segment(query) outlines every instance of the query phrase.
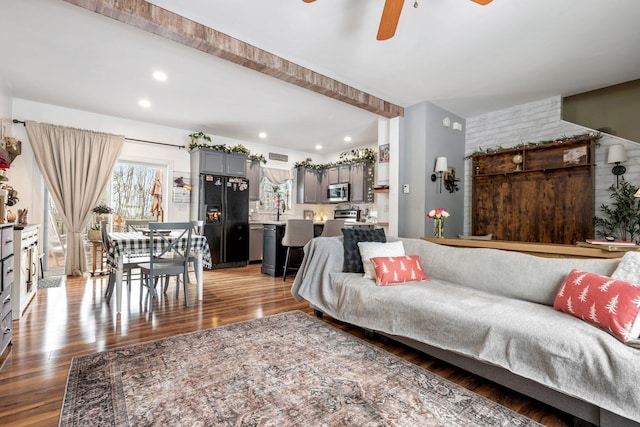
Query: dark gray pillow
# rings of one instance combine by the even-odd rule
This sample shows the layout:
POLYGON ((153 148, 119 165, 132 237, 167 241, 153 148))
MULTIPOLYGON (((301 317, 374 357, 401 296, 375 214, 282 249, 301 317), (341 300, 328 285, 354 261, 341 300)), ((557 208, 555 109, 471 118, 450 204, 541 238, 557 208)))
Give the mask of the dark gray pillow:
POLYGON ((386 236, 383 228, 372 229, 344 228, 342 229, 343 237, 344 255, 343 272, 354 273, 364 273, 364 270, 358 245, 358 242, 386 242, 386 236))

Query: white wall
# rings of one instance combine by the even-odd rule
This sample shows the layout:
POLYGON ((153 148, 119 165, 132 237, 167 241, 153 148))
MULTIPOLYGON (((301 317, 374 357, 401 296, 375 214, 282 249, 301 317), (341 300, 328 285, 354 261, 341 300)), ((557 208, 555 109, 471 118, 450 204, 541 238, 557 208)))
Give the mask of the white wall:
MULTIPOLYGON (((548 98, 467 119, 465 156, 481 149, 504 147, 509 148, 524 142, 538 142, 587 133, 592 130, 561 120, 561 96, 548 98)), ((611 172, 612 165, 606 163, 607 147, 614 144, 624 144, 629 160, 623 165, 628 169, 624 179, 640 187, 640 144, 604 134, 600 141, 601 147, 596 149, 595 206, 595 215, 601 215, 599 208, 602 204, 611 204, 609 188, 615 181, 615 176, 611 172)), ((465 165, 464 205, 465 219, 464 230, 465 234, 471 234, 471 160, 466 160, 465 165)))

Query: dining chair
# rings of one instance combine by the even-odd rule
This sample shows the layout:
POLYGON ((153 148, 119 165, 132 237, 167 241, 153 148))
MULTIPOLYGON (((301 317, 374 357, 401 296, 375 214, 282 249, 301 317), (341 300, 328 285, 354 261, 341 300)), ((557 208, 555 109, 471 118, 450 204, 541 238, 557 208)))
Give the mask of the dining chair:
POLYGON ((297 219, 290 219, 286 220, 285 233, 282 240, 282 246, 287 248, 285 258, 283 277, 283 281, 285 281, 288 270, 297 270, 300 265, 292 266, 290 265, 291 259, 291 250, 294 249, 300 250, 312 239, 314 238, 314 229, 313 220, 297 219))
POLYGON ((136 220, 126 220, 125 228, 127 232, 136 232, 140 230, 140 229, 144 229, 148 228, 149 224, 154 222, 158 222, 157 219, 153 218, 152 219, 136 220))
MULTIPOLYGON (((189 222, 161 223, 149 222, 150 256, 149 262, 139 264, 143 278, 141 282, 143 287, 147 287, 147 298, 149 302, 150 312, 152 308, 152 300, 157 294, 156 289, 157 283, 163 277, 165 281, 164 292, 168 289, 168 279, 171 275, 176 277, 176 300, 179 296, 180 282, 180 275, 184 276, 181 283, 183 284, 185 305, 188 306, 188 292, 187 285, 188 267, 193 228, 193 224, 189 222)), ((142 289, 139 302, 142 303, 142 289)))
MULTIPOLYGON (((204 220, 193 220, 195 221, 191 221, 192 227, 193 225, 193 234, 191 235, 204 236, 204 220)), ((189 265, 193 265, 194 266, 194 270, 195 272, 195 268, 196 256, 192 254, 189 254, 188 261, 189 265)), ((186 281, 188 285, 189 282, 189 277, 187 274, 186 281)))
MULTIPOLYGON (((123 263, 123 275, 126 270, 126 280, 128 285, 131 286, 132 274, 132 270, 138 268, 138 264, 149 260, 149 256, 139 256, 125 256, 123 263)), ((101 237, 104 253, 108 254, 110 250, 111 244, 108 233, 109 223, 106 221, 100 221, 101 229, 101 237)), ((109 302, 115 285, 115 278, 116 272, 110 270, 109 275, 107 288, 105 292, 105 299, 109 302)))
POLYGON ((319 237, 325 237, 342 236, 342 228, 344 227, 345 221, 344 219, 330 219, 325 222, 322 233, 319 237))

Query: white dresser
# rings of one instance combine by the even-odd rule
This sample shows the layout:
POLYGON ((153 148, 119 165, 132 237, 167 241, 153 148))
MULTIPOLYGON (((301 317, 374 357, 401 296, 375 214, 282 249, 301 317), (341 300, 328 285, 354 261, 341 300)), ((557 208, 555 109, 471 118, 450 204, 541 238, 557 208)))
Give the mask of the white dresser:
POLYGON ((38 247, 40 225, 27 225, 21 230, 14 230, 14 265, 15 273, 12 298, 13 304, 13 319, 19 319, 29 303, 37 293, 38 285, 39 245, 38 247))

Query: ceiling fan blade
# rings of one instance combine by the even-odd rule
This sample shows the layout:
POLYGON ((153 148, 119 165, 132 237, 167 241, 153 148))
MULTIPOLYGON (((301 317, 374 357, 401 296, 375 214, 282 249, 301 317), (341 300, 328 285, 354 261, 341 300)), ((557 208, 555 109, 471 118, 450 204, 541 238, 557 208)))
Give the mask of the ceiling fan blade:
POLYGON ((387 40, 394 36, 402 9, 404 0, 386 0, 383 11, 377 35, 377 40, 387 40))
POLYGON ((310 3, 316 1, 314 0, 302 0, 306 3, 310 3))
MULTIPOLYGON (((483 5, 488 5, 493 0, 470 0, 478 4, 483 5)), ((314 0, 310 0, 312 1, 314 0)))

